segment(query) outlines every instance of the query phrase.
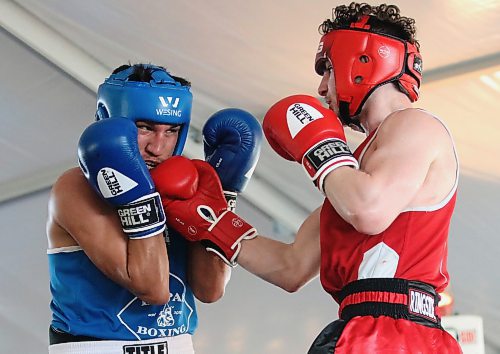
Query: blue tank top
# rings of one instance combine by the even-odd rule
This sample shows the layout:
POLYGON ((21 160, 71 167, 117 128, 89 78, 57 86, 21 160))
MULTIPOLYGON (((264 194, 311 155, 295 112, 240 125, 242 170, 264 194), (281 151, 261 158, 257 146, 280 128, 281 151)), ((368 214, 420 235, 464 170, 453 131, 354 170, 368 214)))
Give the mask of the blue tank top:
POLYGON ((171 229, 167 238, 170 269, 170 301, 163 305, 149 305, 108 278, 93 264, 80 247, 66 247, 48 251, 50 286, 52 297, 50 307, 52 311, 52 326, 73 335, 82 335, 111 340, 142 340, 186 334, 193 334, 197 326, 197 315, 194 297, 186 279, 187 241, 171 229))

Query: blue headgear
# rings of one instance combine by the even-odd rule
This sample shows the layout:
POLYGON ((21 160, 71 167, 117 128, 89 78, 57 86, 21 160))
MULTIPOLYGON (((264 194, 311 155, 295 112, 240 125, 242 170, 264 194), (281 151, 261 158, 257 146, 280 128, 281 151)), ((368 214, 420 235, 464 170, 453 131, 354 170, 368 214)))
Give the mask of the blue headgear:
POLYGON ((110 117, 125 117, 134 121, 143 120, 164 124, 181 124, 177 144, 172 154, 181 155, 186 140, 190 121, 192 101, 192 95, 188 86, 183 86, 174 80, 164 68, 152 65, 142 65, 146 68, 152 69, 152 78, 151 82, 128 81, 129 76, 134 72, 134 67, 130 67, 115 74, 110 75, 99 87, 97 94, 97 104, 96 119, 98 120, 110 117))

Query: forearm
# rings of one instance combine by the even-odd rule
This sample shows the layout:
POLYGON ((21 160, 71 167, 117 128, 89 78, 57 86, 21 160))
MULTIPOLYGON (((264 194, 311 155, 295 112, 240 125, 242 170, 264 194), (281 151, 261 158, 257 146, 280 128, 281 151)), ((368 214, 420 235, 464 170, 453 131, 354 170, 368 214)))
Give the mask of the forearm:
POLYGON ((296 250, 296 244, 289 244, 259 236, 255 239, 242 242, 242 249, 238 257, 237 261, 239 265, 262 279, 279 287, 289 292, 294 292, 296 291, 318 274, 319 267, 314 264, 314 257, 308 260, 301 257, 296 250))
POLYGON ((340 216, 359 231, 366 234, 377 234, 385 230, 408 204, 418 189, 419 185, 409 185, 401 183, 400 179, 392 174, 378 171, 369 173, 365 171, 346 167, 341 167, 331 172, 325 179, 325 192, 328 199, 340 216))
POLYGON ((373 182, 370 175, 360 170, 353 169, 349 167, 340 167, 327 175, 324 184, 324 190, 327 198, 342 218, 352 224, 362 215, 366 215, 372 211, 377 207, 380 192, 377 187, 373 182))
POLYGON ((121 271, 121 277, 124 284, 130 291, 143 300, 149 303, 164 303, 168 302, 169 296, 169 260, 165 243, 162 235, 159 235, 145 239, 128 239, 124 267, 125 271, 121 271))
POLYGON ((212 253, 207 252, 204 246, 197 242, 191 242, 189 248, 188 281, 197 299, 203 302, 208 303, 214 302, 218 300, 224 295, 225 287, 230 278, 231 272, 231 268, 222 261, 219 257, 212 253))

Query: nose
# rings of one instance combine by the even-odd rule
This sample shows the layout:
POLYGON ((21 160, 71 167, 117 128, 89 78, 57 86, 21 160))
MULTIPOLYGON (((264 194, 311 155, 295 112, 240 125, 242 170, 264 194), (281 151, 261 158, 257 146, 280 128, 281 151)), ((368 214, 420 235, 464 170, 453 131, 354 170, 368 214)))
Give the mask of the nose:
POLYGON ((161 134, 152 134, 148 140, 147 144, 146 145, 146 151, 150 154, 154 156, 160 156, 165 149, 166 145, 164 139, 161 134))
POLYGON ((319 85, 318 88, 318 94, 323 97, 325 97, 328 91, 328 79, 327 75, 323 75, 319 85))

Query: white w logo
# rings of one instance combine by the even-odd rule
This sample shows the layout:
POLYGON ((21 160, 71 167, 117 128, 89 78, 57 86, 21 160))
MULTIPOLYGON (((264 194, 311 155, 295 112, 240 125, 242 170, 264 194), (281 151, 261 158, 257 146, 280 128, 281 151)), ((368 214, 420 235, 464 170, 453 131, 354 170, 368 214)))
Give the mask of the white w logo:
POLYGON ((166 97, 167 100, 165 100, 165 97, 161 96, 159 96, 159 99, 163 107, 168 108, 171 104, 172 108, 177 108, 178 105, 180 100, 177 96, 174 101, 173 97, 166 97), (173 104, 172 102, 173 100, 173 104))

